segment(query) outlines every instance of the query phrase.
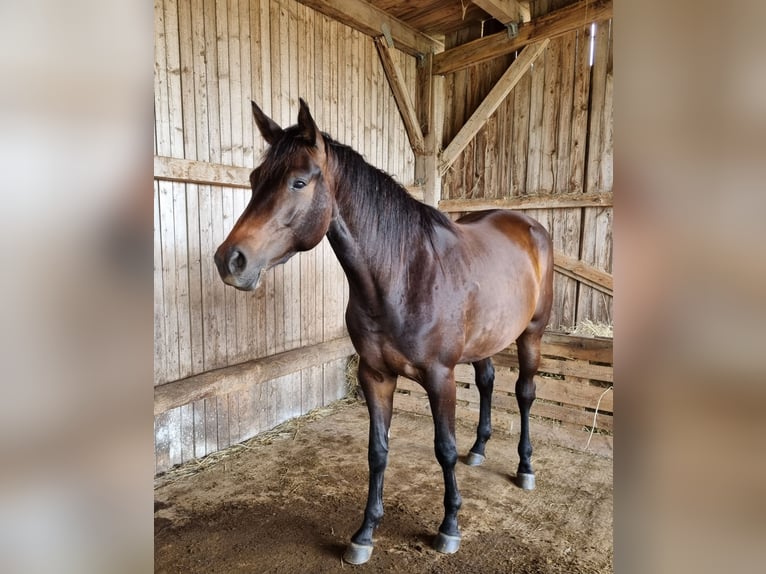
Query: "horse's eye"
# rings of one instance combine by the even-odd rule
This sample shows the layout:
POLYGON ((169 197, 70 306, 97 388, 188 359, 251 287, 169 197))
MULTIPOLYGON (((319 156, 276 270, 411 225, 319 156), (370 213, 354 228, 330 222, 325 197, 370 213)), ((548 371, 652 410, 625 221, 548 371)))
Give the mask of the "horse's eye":
POLYGON ((292 183, 290 187, 294 190, 299 190, 303 188, 308 184, 305 180, 298 178, 296 178, 292 183))

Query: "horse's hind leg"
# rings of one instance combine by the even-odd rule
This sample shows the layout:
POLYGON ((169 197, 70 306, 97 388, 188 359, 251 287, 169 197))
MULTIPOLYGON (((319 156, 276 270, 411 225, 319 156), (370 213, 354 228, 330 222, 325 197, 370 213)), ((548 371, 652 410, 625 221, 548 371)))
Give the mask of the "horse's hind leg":
POLYGON ((520 460, 516 477, 516 484, 527 491, 535 488, 535 477, 531 462, 532 448, 529 436, 529 412, 535 397, 535 387, 534 376, 537 372, 540 360, 540 345, 543 331, 537 332, 525 331, 516 341, 517 345, 519 366, 519 377, 515 386, 515 392, 520 411, 521 425, 520 439, 518 449, 520 460))
POLYGON ((384 375, 372 369, 362 360, 359 365, 358 376, 366 401, 370 418, 368 454, 369 472, 369 482, 368 497, 362 526, 352 537, 351 542, 343 557, 344 561, 353 564, 362 564, 370 559, 373 548, 372 534, 379 524, 383 516, 383 504, 382 500, 384 473, 387 465, 388 447, 388 435, 392 414, 394 392, 397 378, 384 375))
POLYGON ((429 373, 426 385, 435 428, 435 452, 437 460, 442 468, 445 486, 444 504, 445 514, 433 547, 441 553, 451 554, 459 549, 461 537, 457 517, 462 501, 458 490, 455 471, 455 466, 458 459, 455 434, 455 419, 456 393, 453 369, 435 368, 429 373))
POLYGON ((479 392, 480 398, 480 405, 479 422, 477 428, 477 438, 466 458, 466 464, 473 466, 481 465, 485 458, 485 446, 491 435, 491 402, 494 383, 494 367, 491 358, 487 358, 473 363, 475 374, 475 382, 479 392))

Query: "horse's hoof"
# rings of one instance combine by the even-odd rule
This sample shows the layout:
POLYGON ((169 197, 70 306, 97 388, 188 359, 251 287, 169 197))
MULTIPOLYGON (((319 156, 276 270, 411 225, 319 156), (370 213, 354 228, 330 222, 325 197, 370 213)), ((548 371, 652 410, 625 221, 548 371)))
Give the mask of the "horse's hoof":
POLYGON ((343 561, 353 565, 358 565, 366 563, 371 557, 373 550, 373 546, 362 545, 351 542, 343 556, 343 561))
POLYGON ((535 475, 527 473, 517 473, 515 480, 515 484, 521 488, 525 490, 531 490, 535 489, 535 475))
POLYGON ((433 546, 436 551, 446 554, 452 554, 458 551, 461 540, 461 536, 453 536, 444 534, 440 531, 434 541, 433 546))
POLYGON ((465 463, 469 466, 478 466, 482 464, 485 460, 485 456, 471 451, 466 455, 465 463))

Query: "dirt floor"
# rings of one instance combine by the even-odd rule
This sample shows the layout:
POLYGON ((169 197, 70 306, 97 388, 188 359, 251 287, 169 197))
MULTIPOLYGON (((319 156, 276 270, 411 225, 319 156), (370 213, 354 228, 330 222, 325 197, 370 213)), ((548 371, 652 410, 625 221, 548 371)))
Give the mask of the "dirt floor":
MULTIPOLYGON (((289 423, 264 436, 171 471, 155 480, 155 573, 310 573, 352 571, 412 573, 612 573, 612 459, 559 447, 533 436, 537 490, 524 492, 510 482, 518 461, 516 436, 496 432, 487 447, 487 459, 480 468, 458 463, 457 473, 463 504, 459 517, 463 538, 460 550, 454 555, 441 555, 429 547, 442 517, 443 481, 433 450, 433 428, 430 418, 395 412, 391 430, 390 451, 384 494, 385 517, 377 532, 375 550, 369 563, 360 567, 342 563, 341 556, 349 539, 361 523, 367 488, 367 409, 360 403, 346 403, 289 423)), ((458 448, 463 456, 474 442, 474 427, 458 423, 458 448)))

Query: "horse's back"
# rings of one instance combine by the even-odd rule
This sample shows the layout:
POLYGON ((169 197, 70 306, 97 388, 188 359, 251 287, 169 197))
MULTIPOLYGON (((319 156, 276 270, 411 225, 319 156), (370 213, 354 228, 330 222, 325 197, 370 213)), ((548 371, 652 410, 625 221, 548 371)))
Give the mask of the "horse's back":
POLYGON ((534 264, 539 280, 544 280, 548 267, 552 265, 552 241, 547 231, 539 222, 523 213, 515 211, 495 209, 468 213, 455 221, 463 230, 469 243, 480 245, 484 249, 501 252, 507 257, 515 258, 521 266, 525 259, 534 264), (511 244, 510 249, 506 242, 511 244))

